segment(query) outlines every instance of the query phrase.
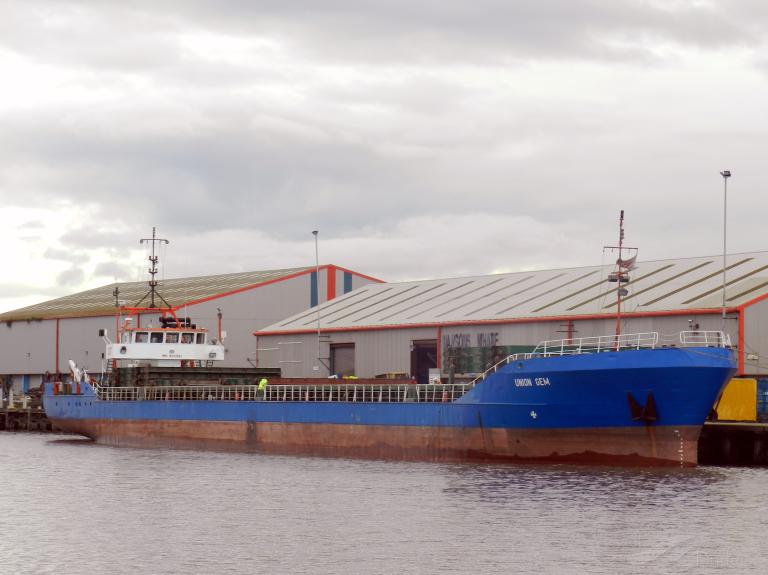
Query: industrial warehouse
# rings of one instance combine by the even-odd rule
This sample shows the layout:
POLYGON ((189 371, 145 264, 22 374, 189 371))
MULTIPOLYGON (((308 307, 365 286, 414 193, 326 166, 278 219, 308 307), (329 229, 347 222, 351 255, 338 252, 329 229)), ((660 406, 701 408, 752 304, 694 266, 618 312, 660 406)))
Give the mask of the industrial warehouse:
MULTIPOLYGON (((256 331, 258 365, 282 368, 285 377, 354 376, 364 378, 388 376, 413 376, 420 382, 472 379, 511 353, 532 350, 540 341, 596 337, 614 333, 616 326, 616 283, 610 282, 616 266, 610 265, 395 283, 371 283, 322 305, 256 331)), ((676 340, 665 341, 665 335, 686 331, 725 331, 738 349, 738 376, 765 376, 768 353, 768 334, 765 329, 768 305, 768 252, 728 255, 726 267, 726 313, 723 319, 723 256, 637 262, 623 286, 626 292, 622 299, 621 332, 658 332, 661 345, 676 345, 676 340)))
MULTIPOLYGON (((178 315, 191 318, 195 325, 209 330, 212 337, 223 339, 227 352, 223 365, 230 367, 249 367, 255 355, 253 331, 322 302, 350 292, 368 283, 380 280, 334 265, 329 264, 324 266, 248 272, 164 280, 160 282, 159 293, 163 300, 154 303, 174 309, 178 315)), ((6 382, 9 376, 14 390, 24 392, 39 386, 46 371, 52 375, 69 373, 69 359, 95 375, 102 370, 105 344, 98 331, 105 329, 114 336, 119 306, 149 305, 146 281, 112 284, 0 314, 0 375, 6 382)), ((157 314, 139 315, 140 322, 145 326, 158 325, 157 314)))
MULTIPOLYGON (((726 265, 717 256, 640 262, 633 257, 609 265, 391 283, 332 265, 164 281, 157 291, 155 282, 106 286, 2 315, 4 380, 25 392, 56 375, 46 387, 46 413, 53 426, 103 441, 129 445, 193 446, 231 442, 237 446, 316 453, 382 456, 405 453, 418 458, 486 458, 563 459, 546 438, 541 445, 505 433, 490 441, 484 430, 501 400, 521 423, 512 429, 538 429, 544 417, 583 418, 585 423, 570 424, 583 435, 570 435, 567 458, 614 457, 645 463, 692 465, 697 461, 762 462, 768 454, 763 422, 766 396, 761 359, 768 351, 762 327, 768 304, 768 252, 729 255, 726 265), (243 432, 212 437, 199 419, 214 422, 222 409, 243 432), (423 441, 423 417, 434 417, 442 438, 454 432, 453 441, 439 445, 423 441), (318 411, 341 420, 334 428, 340 435, 311 433, 318 411), (395 417, 411 445, 405 452, 381 422, 395 417), (153 417, 133 418, 131 410, 176 410, 168 425, 153 417), (526 387, 535 390, 523 403, 494 398, 526 387), (569 365, 569 358, 597 369, 537 370, 536 365, 569 365), (372 437, 358 435, 347 422, 360 426, 364 416, 372 418, 372 437), (529 397, 554 393, 566 397, 575 407, 529 397), (113 346, 103 331, 121 326, 120 343, 113 346), (110 415, 84 416, 79 410, 111 409, 110 415), (441 405, 450 406, 453 424, 444 425, 441 405), (709 411, 718 419, 707 423, 699 445, 700 426, 709 411), (85 382, 80 367, 104 375, 85 382), (617 423, 589 427, 598 415, 617 423), (604 393, 618 381, 635 387, 604 393), (581 378, 578 386, 562 385, 566 377, 581 378), (71 383, 61 383, 67 365, 72 369, 71 383), (487 412, 465 418, 475 404, 487 412), (738 421, 745 422, 746 428, 718 428, 738 421), (748 433, 748 440, 732 441, 733 433, 748 433), (661 404, 667 424, 656 425, 661 404), (365 406, 372 403, 388 405, 383 411, 365 406), (611 373, 638 373, 616 380, 611 373), (167 351, 151 357, 149 348, 167 351), (174 370, 172 383, 163 369, 174 370)), ((564 445, 556 424, 551 440, 564 445)))
MULTIPOLYGON (((470 379, 513 352, 529 351, 541 341, 595 337, 613 333, 616 326, 616 284, 609 281, 615 266, 609 265, 390 283, 331 264, 318 267, 308 267, 164 280, 158 291, 179 315, 186 316, 216 337, 222 329, 227 350, 226 367, 280 367, 284 377, 414 377, 420 382, 470 379)), ((724 329, 738 348, 738 375, 760 377, 768 372, 760 357, 768 357, 768 336, 764 327, 768 306, 768 252, 729 255, 726 270, 726 317, 722 317, 722 256, 638 262, 624 286, 627 292, 622 301, 621 332, 669 332, 724 329)), ((18 392, 39 385, 42 374, 67 372, 69 358, 93 373, 101 371, 104 344, 97 331, 115 329, 117 304, 131 306, 147 294, 146 282, 117 283, 0 314, 0 374, 11 377, 18 392)), ((146 326, 157 322, 157 314, 145 314, 140 321, 146 326)))

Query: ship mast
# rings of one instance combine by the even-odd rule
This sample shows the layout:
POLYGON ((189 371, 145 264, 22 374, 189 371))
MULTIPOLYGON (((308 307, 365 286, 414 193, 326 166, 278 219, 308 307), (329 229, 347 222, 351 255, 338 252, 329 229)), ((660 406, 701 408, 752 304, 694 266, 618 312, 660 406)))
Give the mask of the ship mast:
POLYGON ((619 221, 619 240, 617 246, 604 246, 604 249, 614 250, 618 250, 618 257, 616 261, 616 271, 609 274, 608 281, 617 283, 616 296, 616 326, 615 333, 617 337, 617 347, 618 345, 618 338, 621 334, 621 311, 622 297, 628 295, 628 291, 623 284, 627 284, 630 280, 629 271, 634 269, 638 250, 637 248, 629 247, 624 246, 624 210, 621 210, 619 221), (625 251, 628 257, 624 257, 625 251))
POLYGON ((163 302, 167 308, 171 307, 168 303, 156 290, 158 283, 154 276, 158 273, 157 267, 158 257, 155 252, 155 244, 169 244, 169 240, 156 237, 156 227, 152 228, 152 238, 144 238, 140 239, 140 244, 150 244, 151 248, 151 255, 147 257, 151 265, 149 269, 150 279, 148 283, 150 289, 148 293, 143 296, 135 306, 138 307, 149 295, 150 299, 150 303, 149 307, 156 310, 155 297, 159 298, 163 302))

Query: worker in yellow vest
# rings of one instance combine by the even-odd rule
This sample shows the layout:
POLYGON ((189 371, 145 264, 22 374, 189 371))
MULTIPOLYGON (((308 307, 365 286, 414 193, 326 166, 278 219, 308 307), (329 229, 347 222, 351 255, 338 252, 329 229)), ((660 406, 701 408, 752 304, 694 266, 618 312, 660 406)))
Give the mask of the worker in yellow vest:
POLYGON ((258 395, 263 398, 265 395, 266 385, 267 387, 268 382, 267 378, 261 378, 258 385, 257 389, 258 391, 258 395))

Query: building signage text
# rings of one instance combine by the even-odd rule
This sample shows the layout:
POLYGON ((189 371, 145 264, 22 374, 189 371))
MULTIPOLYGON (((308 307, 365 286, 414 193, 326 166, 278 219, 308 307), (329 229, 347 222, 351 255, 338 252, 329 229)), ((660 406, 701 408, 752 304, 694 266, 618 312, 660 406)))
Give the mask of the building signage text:
MULTIPOLYGON (((459 333, 450 335, 446 334, 443 339, 444 347, 448 349, 465 348, 472 347, 472 338, 471 334, 465 333, 459 333)), ((493 347, 498 345, 498 332, 476 333, 474 343, 476 347, 493 347)))

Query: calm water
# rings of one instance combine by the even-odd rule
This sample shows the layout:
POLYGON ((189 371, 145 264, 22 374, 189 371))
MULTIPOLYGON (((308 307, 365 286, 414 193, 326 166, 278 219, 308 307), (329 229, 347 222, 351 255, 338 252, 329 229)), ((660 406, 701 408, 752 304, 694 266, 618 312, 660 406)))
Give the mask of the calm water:
POLYGON ((399 463, 182 451, 112 448, 50 435, 0 433, 0 573, 102 574, 170 573, 231 574, 261 573, 418 574, 533 573, 556 574, 601 573, 768 573, 768 469, 702 468, 691 470, 662 471, 553 466, 482 466, 399 463))

